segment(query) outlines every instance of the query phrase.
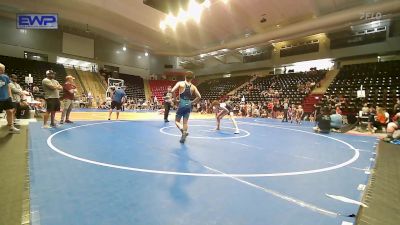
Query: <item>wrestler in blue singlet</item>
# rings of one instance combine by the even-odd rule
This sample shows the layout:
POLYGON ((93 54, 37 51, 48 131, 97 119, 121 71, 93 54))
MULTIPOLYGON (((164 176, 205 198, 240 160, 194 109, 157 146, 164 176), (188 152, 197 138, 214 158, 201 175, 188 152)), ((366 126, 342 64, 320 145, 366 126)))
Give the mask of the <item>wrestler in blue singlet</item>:
POLYGON ((180 100, 178 109, 176 115, 176 119, 179 120, 183 117, 184 119, 188 119, 191 111, 191 100, 190 100, 192 95, 191 90, 191 83, 189 86, 185 81, 185 90, 178 96, 180 96, 180 100))

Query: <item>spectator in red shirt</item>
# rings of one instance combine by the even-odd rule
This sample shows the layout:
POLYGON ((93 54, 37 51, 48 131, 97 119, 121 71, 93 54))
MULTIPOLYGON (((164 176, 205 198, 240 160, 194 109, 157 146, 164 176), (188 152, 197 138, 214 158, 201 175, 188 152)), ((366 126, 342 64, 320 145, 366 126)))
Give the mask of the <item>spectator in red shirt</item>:
POLYGON ((74 95, 76 91, 76 87, 74 83, 74 77, 70 75, 69 75, 65 78, 66 80, 63 86, 63 99, 62 103, 63 109, 60 123, 63 124, 65 118, 65 123, 73 123, 73 122, 69 120, 69 117, 73 107, 74 95))

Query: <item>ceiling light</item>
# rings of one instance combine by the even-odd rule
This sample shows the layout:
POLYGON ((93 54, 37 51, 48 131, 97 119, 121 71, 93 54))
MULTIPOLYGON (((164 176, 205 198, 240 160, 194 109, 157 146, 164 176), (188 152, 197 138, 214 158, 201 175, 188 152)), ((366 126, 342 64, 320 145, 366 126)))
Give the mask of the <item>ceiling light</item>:
POLYGON ((160 28, 163 32, 165 30, 167 26, 166 25, 165 21, 161 21, 159 25, 160 28))
POLYGON ((147 57, 149 55, 148 52, 145 52, 145 56, 147 57))
POLYGON ((188 13, 190 17, 198 23, 200 22, 201 18, 202 11, 203 9, 199 3, 198 3, 194 0, 190 0, 188 9, 188 13))
POLYGON ((178 22, 176 17, 175 17, 170 13, 167 17, 165 21, 167 25, 173 29, 176 29, 177 23, 178 22))
POLYGON ((181 8, 177 17, 178 22, 182 22, 185 23, 190 17, 188 13, 189 12, 187 12, 182 9, 181 8))
POLYGON ((203 2, 203 6, 206 8, 208 8, 212 5, 211 4, 210 0, 206 0, 203 2))
POLYGON ((224 4, 227 4, 229 0, 222 0, 224 4))
POLYGON ((125 46, 121 49, 124 51, 126 51, 127 50, 125 46))
POLYGON ((143 58, 139 55, 138 58, 139 59, 143 58))

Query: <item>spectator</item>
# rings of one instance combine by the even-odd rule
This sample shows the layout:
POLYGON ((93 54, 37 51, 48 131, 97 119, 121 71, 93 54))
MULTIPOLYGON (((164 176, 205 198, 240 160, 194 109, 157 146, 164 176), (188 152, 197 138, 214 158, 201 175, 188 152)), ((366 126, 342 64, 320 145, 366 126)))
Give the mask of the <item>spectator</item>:
POLYGON ((324 108, 322 111, 322 114, 318 116, 316 120, 317 122, 317 126, 313 128, 315 132, 320 133, 330 133, 331 125, 330 127, 331 122, 331 118, 330 117, 328 108, 324 108))
POLYGON ((90 90, 89 91, 87 95, 88 107, 92 107, 93 97, 93 96, 90 90))
POLYGON ((10 80, 8 76, 4 74, 5 72, 5 67, 4 65, 0 63, 0 111, 4 110, 6 111, 7 125, 9 128, 9 132, 12 133, 18 133, 21 131, 15 127, 14 128, 13 119, 13 106, 11 97, 12 95, 10 85, 10 80))
POLYGON ((393 140, 395 138, 399 139, 398 135, 399 136, 398 134, 397 137, 394 137, 394 132, 399 129, 400 125, 400 112, 398 112, 398 114, 397 112, 393 118, 393 122, 389 123, 387 126, 387 138, 386 136, 383 140, 388 142, 393 140))
POLYGON ((365 102, 361 110, 363 116, 364 115, 368 115, 370 110, 369 109, 367 102, 366 104, 365 102))
POLYGON ((376 109, 371 109, 371 113, 370 114, 368 127, 371 133, 375 133, 376 130, 381 129, 387 125, 389 121, 389 115, 384 108, 380 107, 377 106, 376 109))
POLYGON ((48 70, 47 69, 46 74, 47 77, 42 80, 42 82, 47 109, 46 113, 44 114, 43 127, 44 128, 57 127, 56 123, 55 122, 55 116, 56 112, 60 110, 60 108, 59 91, 63 89, 63 88, 55 78, 55 74, 52 70, 48 70), (49 114, 50 115, 51 122, 49 127, 47 124, 49 116, 49 114))
POLYGON ((394 106, 393 111, 394 109, 393 113, 395 114, 399 112, 400 112, 400 98, 397 98, 396 103, 394 106))
POLYGON ((340 114, 341 116, 342 112, 342 111, 339 106, 337 106, 335 112, 336 110, 336 114, 340 114))
POLYGON ((331 110, 331 114, 330 117, 331 121, 330 124, 331 128, 335 130, 336 131, 340 130, 342 128, 343 120, 342 115, 338 113, 337 114, 337 110, 331 110))
POLYGON ((34 87, 33 85, 32 92, 34 97, 38 97, 40 93, 40 91, 39 87, 35 85, 34 87))
POLYGON ((14 107, 14 123, 16 122, 15 119, 21 119, 22 111, 25 115, 29 115, 29 107, 25 100, 24 99, 26 95, 30 95, 30 93, 26 91, 24 91, 18 83, 18 78, 15 74, 11 74, 11 82, 9 85, 11 89, 12 96, 12 100, 14 107))
POLYGON ((283 117, 282 122, 288 122, 288 114, 287 116, 288 112, 289 104, 288 99, 285 99, 283 105, 283 117))
MULTIPOLYGON (((171 91, 172 87, 170 86, 168 86, 167 90, 168 91, 164 93, 164 122, 169 122, 168 117, 172 102, 172 95, 171 91)), ((204 102, 203 100, 202 103, 204 102)))
POLYGON ((66 81, 64 85, 63 86, 63 94, 64 92, 62 104, 63 105, 63 109, 61 117, 60 124, 63 124, 65 118, 65 123, 73 123, 70 119, 69 121, 71 111, 72 111, 75 92, 76 92, 76 87, 74 83, 74 77, 70 75, 69 75, 65 77, 66 81))
POLYGON ((96 96, 95 102, 96 100, 96 105, 99 109, 100 108, 101 102, 101 100, 99 96, 96 96))
POLYGON ((117 116, 116 118, 118 121, 119 117, 119 112, 122 108, 122 105, 125 101, 126 96, 125 92, 122 88, 116 89, 113 86, 111 89, 112 93, 112 97, 111 108, 110 108, 108 120, 112 119, 111 118, 112 111, 116 108, 116 114, 117 116))

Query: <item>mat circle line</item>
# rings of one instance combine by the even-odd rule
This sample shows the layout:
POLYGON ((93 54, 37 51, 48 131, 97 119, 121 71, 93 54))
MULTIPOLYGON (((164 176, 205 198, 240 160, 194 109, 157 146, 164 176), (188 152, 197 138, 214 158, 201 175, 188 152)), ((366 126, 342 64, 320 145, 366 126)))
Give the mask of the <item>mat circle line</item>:
MULTIPOLYGON (((242 138, 246 137, 250 135, 250 132, 247 131, 242 129, 239 129, 240 131, 245 133, 245 135, 238 136, 224 137, 218 137, 200 136, 194 136, 191 134, 189 135, 190 139, 213 139, 217 140, 226 139, 235 139, 242 138)), ((160 132, 167 135, 178 137, 182 136, 178 134, 172 134, 165 131, 164 130, 168 128, 176 128, 176 126, 166 126, 168 127, 164 127, 160 128, 160 132)), ((215 126, 207 125, 190 125, 190 127, 200 127, 198 126, 206 127, 210 127, 215 128, 215 126)), ((230 129, 234 130, 234 128, 228 127, 223 127, 221 126, 220 128, 230 129)))
MULTIPOLYGON (((94 165, 130 171, 157 174, 183 176, 206 177, 269 177, 292 176, 310 174, 319 173, 337 169, 341 168, 350 164, 357 160, 360 154, 358 150, 350 144, 342 140, 327 136, 310 132, 299 130, 277 127, 267 126, 273 128, 290 130, 320 136, 337 141, 346 145, 355 152, 352 158, 342 163, 328 167, 317 169, 291 172, 271 173, 240 174, 221 174, 199 173, 191 173, 157 170, 136 168, 100 162, 83 158, 67 153, 53 145, 52 140, 55 136, 66 131, 76 129, 81 127, 85 127, 103 124, 114 123, 117 122, 99 122, 95 123, 80 125, 61 130, 54 133, 47 138, 47 145, 54 151, 69 158, 94 165)), ((253 125, 260 125, 262 124, 251 123, 247 123, 253 125)), ((117 123, 127 122, 129 121, 121 121, 117 123)))

